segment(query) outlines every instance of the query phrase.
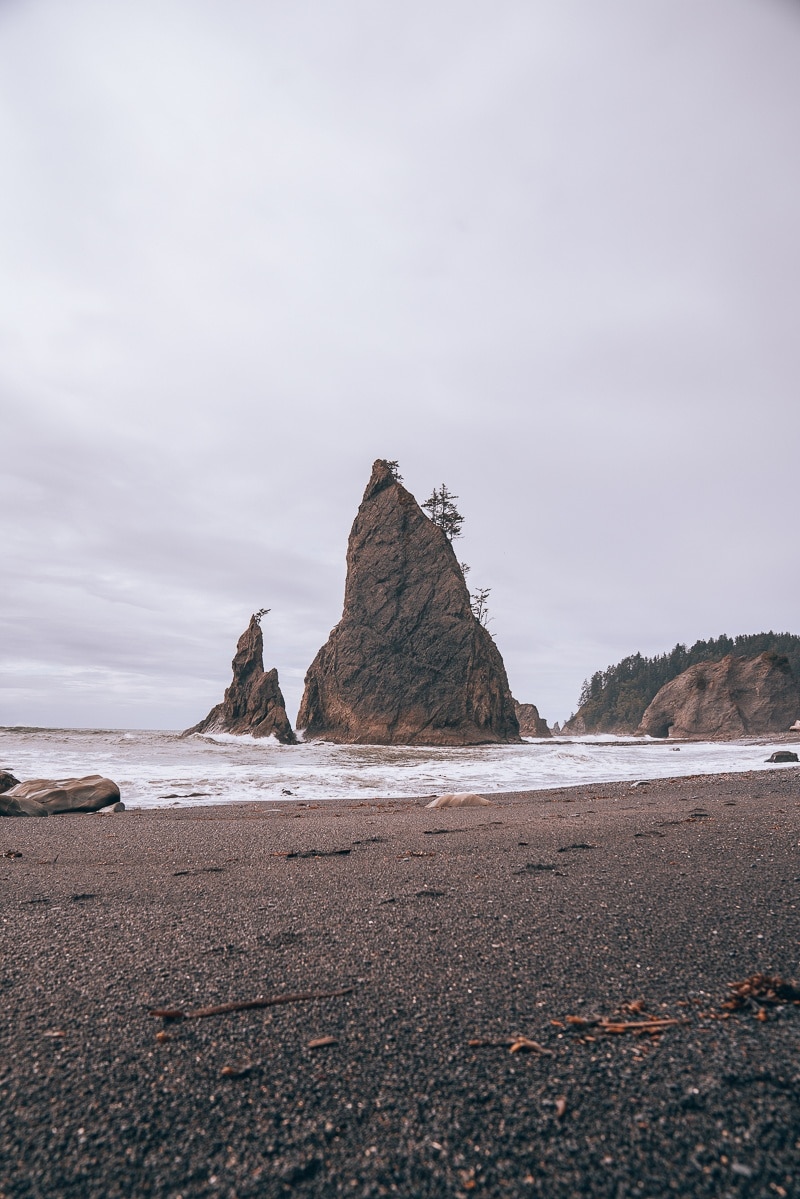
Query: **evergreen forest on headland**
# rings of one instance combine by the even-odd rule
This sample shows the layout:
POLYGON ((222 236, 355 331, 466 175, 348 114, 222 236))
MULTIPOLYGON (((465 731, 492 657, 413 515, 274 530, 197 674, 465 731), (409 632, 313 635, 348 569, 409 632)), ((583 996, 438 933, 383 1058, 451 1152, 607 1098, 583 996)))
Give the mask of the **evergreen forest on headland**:
POLYGON ((796 677, 800 678, 800 636, 788 633, 769 632, 733 637, 723 634, 717 638, 697 641, 689 648, 680 643, 667 653, 648 658, 638 653, 627 657, 620 662, 594 674, 584 682, 580 695, 578 715, 584 720, 586 733, 621 732, 635 732, 647 707, 661 688, 691 666, 703 662, 718 661, 729 654, 750 658, 766 652, 786 659, 796 677))

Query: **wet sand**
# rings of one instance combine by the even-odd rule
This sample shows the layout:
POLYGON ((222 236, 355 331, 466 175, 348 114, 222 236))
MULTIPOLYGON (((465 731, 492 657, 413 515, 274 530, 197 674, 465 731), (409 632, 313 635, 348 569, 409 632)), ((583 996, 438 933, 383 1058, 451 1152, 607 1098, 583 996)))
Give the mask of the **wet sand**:
POLYGON ((422 801, 230 806, 0 822, 0 862, 2 929, 0 1083, 0 1196, 183 1196, 545 1196, 794 1196, 800 1171, 800 1005, 725 1011, 728 984, 759 972, 799 978, 800 768, 784 767, 765 772, 500 795, 489 809, 426 811, 422 801), (183 1011, 270 995, 347 990, 345 994, 177 1022, 150 1016, 152 1007, 183 1011), (658 1035, 606 1032, 592 1020, 616 1014, 621 1023, 674 1018, 658 1035), (509 1052, 519 1034, 541 1048, 509 1052))

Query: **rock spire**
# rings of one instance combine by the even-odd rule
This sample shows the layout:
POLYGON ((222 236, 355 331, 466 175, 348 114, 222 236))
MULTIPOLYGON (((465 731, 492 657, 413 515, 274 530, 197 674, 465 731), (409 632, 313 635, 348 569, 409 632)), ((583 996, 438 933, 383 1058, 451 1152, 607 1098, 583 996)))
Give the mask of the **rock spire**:
POLYGON ((502 658, 491 636, 475 618, 461 568, 445 533, 426 516, 412 495, 400 483, 390 462, 377 460, 349 537, 343 616, 308 670, 297 724, 307 738, 318 737, 344 743, 442 745, 469 745, 519 741, 519 728, 502 658))
POLYGON ((286 713, 284 699, 279 686, 277 670, 263 671, 263 638, 259 614, 253 614, 247 628, 238 641, 236 653, 232 662, 233 680, 225 692, 223 701, 212 709, 204 720, 184 732, 183 736, 199 733, 212 733, 249 734, 257 738, 273 735, 283 744, 294 744, 296 739, 286 713))

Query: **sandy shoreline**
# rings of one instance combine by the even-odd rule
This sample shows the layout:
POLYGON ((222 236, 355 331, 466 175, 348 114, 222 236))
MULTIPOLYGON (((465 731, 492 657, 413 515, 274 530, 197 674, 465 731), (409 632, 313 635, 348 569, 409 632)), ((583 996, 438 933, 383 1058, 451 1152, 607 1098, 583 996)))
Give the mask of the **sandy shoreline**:
POLYGON ((428 812, 419 800, 232 805, 0 822, 0 862, 4 898, 0 1078, 0 1195, 17 1196, 383 1195, 791 1195, 800 1162, 796 1096, 800 1074, 800 1006, 723 1015, 729 983, 759 972, 798 978, 800 770, 790 767, 761 772, 584 786, 496 796, 493 808, 428 812), (168 1024, 147 1014, 151 1007, 195 1008, 261 996, 345 990, 335 997, 168 1024), (638 998, 655 1017, 681 1020, 658 1037, 609 1034, 567 1023, 567 1015, 608 1016, 638 998), (510 1052, 506 1041, 521 1033, 547 1052, 510 1052), (308 1048, 320 1036, 336 1043, 308 1048))

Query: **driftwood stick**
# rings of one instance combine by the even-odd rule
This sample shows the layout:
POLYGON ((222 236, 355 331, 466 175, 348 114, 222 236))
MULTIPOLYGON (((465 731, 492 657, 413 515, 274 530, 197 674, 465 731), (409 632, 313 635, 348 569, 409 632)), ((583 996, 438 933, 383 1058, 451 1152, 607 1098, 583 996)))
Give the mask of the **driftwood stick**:
POLYGON ((282 1004, 343 996, 354 991, 354 987, 351 986, 328 992, 301 992, 243 1001, 238 1001, 186 1011, 178 1009, 151 1009, 149 1015, 169 1020, 185 1020, 198 1019, 246 1010, 261 1009, 282 1004))
POLYGON ((658 1031, 670 1026, 688 1023, 687 1019, 668 1019, 664 1018, 640 1022, 617 1022, 605 1019, 599 1021, 597 1027, 606 1032, 613 1033, 638 1032, 647 1032, 658 1031))

